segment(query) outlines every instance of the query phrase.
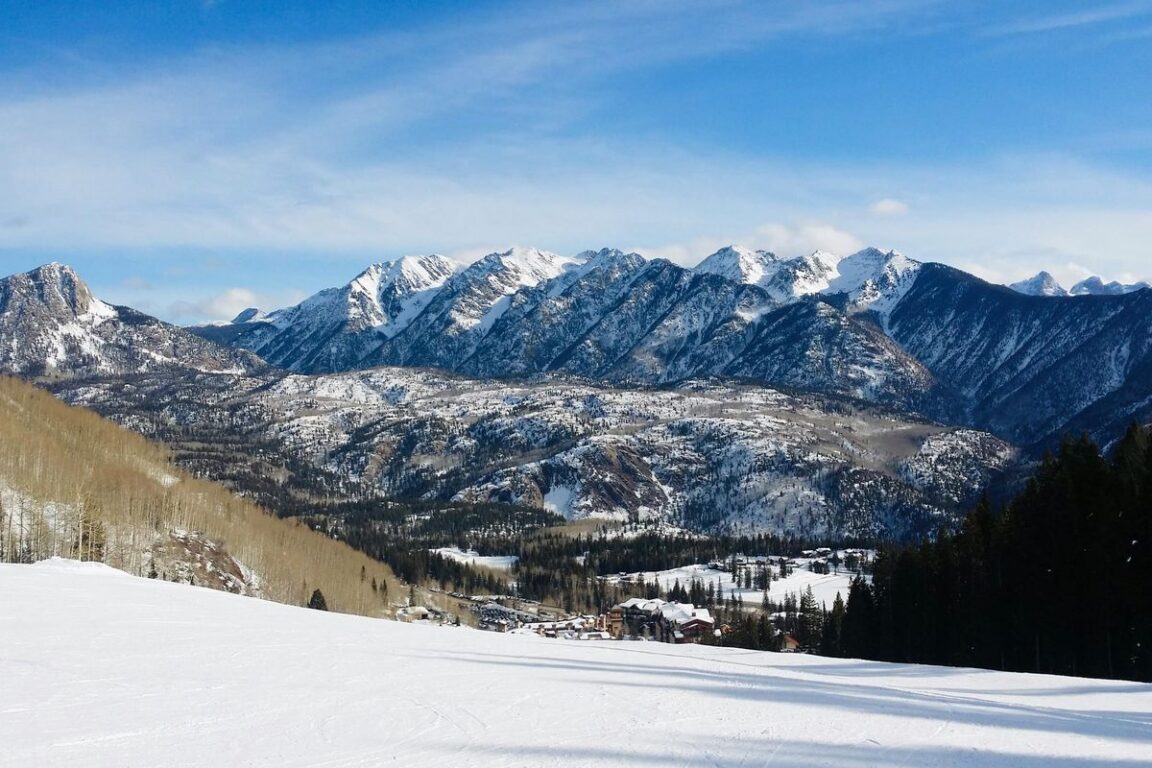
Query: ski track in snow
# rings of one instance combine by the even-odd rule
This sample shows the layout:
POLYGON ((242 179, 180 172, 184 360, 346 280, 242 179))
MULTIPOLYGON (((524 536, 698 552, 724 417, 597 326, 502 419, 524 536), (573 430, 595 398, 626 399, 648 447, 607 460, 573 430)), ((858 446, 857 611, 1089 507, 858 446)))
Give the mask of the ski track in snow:
POLYGON ((389 622, 299 609, 199 588, 134 578, 101 566, 51 561, 33 566, 0 565, 0 766, 267 766, 345 768, 364 766, 758 766, 1009 766, 1016 768, 1149 765, 1152 754, 1152 685, 893 664, 651 643, 567 642, 389 622))

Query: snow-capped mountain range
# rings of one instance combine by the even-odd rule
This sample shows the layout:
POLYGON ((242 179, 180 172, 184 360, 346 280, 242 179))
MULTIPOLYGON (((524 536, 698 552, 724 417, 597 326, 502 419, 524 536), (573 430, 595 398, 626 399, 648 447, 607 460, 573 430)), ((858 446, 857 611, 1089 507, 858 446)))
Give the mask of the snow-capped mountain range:
POLYGON ((566 257, 527 248, 494 253, 465 268, 441 256, 412 257, 371 267, 346 286, 323 291, 298 305, 269 313, 248 310, 231 323, 188 331, 98 300, 72 270, 57 264, 0 280, 0 367, 20 375, 55 378, 57 393, 156 436, 197 435, 196 443, 231 445, 238 439, 273 440, 284 468, 312 466, 368 491, 549 506, 575 517, 591 513, 720 529, 896 534, 918 530, 963 504, 963 488, 978 487, 1006 465, 1016 445, 1043 447, 1068 430, 1087 431, 1107 444, 1132 421, 1152 422, 1152 290, 1097 296, 1029 296, 938 264, 918 263, 896 252, 870 249, 842 258, 821 252, 790 260, 731 246, 693 269, 610 249, 566 257), (454 371, 433 388, 448 394, 409 397, 415 367, 454 371), (924 417, 962 429, 954 439, 921 427, 924 417), (892 431, 919 436, 902 447, 886 444, 892 431), (880 405, 856 427, 845 415, 880 405), (292 377, 265 365, 252 351, 277 367, 302 370, 292 377))
POLYGON ((528 248, 493 254, 465 268, 435 256, 403 259, 430 277, 408 289, 421 296, 422 310, 386 311, 393 283, 365 276, 396 273, 398 263, 375 266, 344 289, 333 289, 261 320, 248 315, 229 326, 199 328, 194 331, 258 353, 274 365, 298 372, 321 373, 384 365, 440 367, 470 376, 522 377, 557 371, 619 384, 665 384, 703 376, 721 376, 882 402, 954 422, 991 429, 1008 438, 1029 443, 1053 439, 1102 398, 1115 405, 1102 426, 1088 425, 1105 442, 1128 419, 1152 418, 1152 403, 1141 399, 1149 335, 1138 313, 1125 307, 1149 301, 1141 286, 1086 280, 1073 288, 1074 302, 1047 272, 1004 290, 942 265, 922 264, 897 252, 870 248, 842 257, 822 251, 792 259, 731 245, 704 259, 695 269, 608 248, 568 258, 528 248), (347 306, 372 305, 375 325, 352 322, 347 306), (357 293, 350 288, 369 281, 375 293, 357 293), (1068 386, 1055 393, 1048 384, 1055 375, 1068 386))
POLYGON ((440 255, 409 257, 370 267, 345 286, 322 291, 297 305, 267 313, 249 309, 231 323, 189 329, 200 337, 123 307, 112 307, 96 299, 71 269, 57 264, 0 280, 0 366, 19 374, 112 374, 172 367, 211 371, 249 371, 262 364, 250 351, 276 367, 310 374, 356 370, 378 366, 436 367, 475 377, 523 378, 558 372, 622 386, 665 385, 700 377, 721 377, 878 402, 953 423, 992 431, 1014 442, 1048 444, 1070 428, 1085 429, 1107 443, 1130 421, 1152 421, 1152 292, 1133 285, 1118 293, 1098 280, 1075 287, 1080 293, 1101 289, 1104 295, 1064 296, 1046 273, 1008 290, 939 264, 921 264, 897 252, 869 248, 842 258, 824 251, 789 259, 732 245, 710 256, 694 269, 609 248, 568 257, 525 247, 491 254, 466 267, 440 255))
POLYGON ((1064 289, 1048 271, 1042 271, 1031 278, 1008 285, 1014 290, 1025 295, 1053 297, 1076 296, 1117 296, 1152 287, 1148 282, 1140 281, 1129 284, 1123 284, 1117 281, 1105 282, 1099 277, 1093 276, 1076 283, 1068 290, 1064 289))
POLYGON ((931 374, 905 355, 872 323, 857 323, 852 315, 871 310, 882 321, 914 280, 919 264, 897 253, 868 249, 841 259, 823 251, 789 260, 732 246, 709 257, 695 270, 610 249, 567 257, 529 248, 491 254, 464 269, 438 256, 414 257, 369 269, 344 288, 326 290, 299 305, 261 317, 249 311, 231 325, 196 328, 203 336, 253 351, 274 365, 297 372, 320 373, 384 365, 440 367, 476 376, 531 375, 555 370, 618 382, 664 383, 705 374, 770 380, 775 383, 867 398, 893 398, 905 404, 919 403, 935 388, 931 374), (406 281, 401 291, 382 275, 419 273, 423 280, 406 281), (407 304, 395 301, 396 294, 414 297, 407 304), (824 303, 824 298, 842 303, 842 310, 824 303))

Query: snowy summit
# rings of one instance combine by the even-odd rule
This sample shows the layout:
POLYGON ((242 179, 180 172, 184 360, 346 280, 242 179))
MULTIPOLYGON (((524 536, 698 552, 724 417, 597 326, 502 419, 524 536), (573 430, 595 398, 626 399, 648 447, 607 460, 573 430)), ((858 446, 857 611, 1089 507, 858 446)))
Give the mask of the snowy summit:
POLYGON ((1067 296, 1068 292, 1059 284, 1051 274, 1046 271, 1042 271, 1029 279, 1010 284, 1010 288, 1025 295, 1051 297, 1062 296, 1067 296))

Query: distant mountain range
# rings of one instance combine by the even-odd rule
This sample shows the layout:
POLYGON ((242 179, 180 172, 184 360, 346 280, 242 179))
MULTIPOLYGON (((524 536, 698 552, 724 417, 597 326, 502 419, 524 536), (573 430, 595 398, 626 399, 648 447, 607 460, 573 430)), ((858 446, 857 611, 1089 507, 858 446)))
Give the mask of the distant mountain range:
POLYGON ((1092 276, 1077 283, 1069 290, 1065 290, 1049 272, 1041 271, 1030 279, 1010 284, 1010 288, 1026 295, 1055 297, 1070 296, 1115 296, 1133 292, 1152 287, 1148 282, 1141 281, 1130 284, 1123 284, 1116 281, 1105 283, 1100 277, 1092 276))
POLYGON ((56 263, 0 280, 0 368, 23 375, 97 375, 165 369, 249 373, 268 365, 309 375, 386 366, 441 368, 471 377, 523 378, 558 372, 621 386, 665 385, 696 378, 718 377, 864 400, 930 416, 939 421, 986 429, 1016 443, 1046 445, 1069 429, 1084 429, 1107 443, 1131 420, 1152 421, 1152 289, 1084 280, 1067 296, 1047 272, 1010 288, 990 284, 958 270, 871 248, 843 257, 824 252, 788 259, 731 245, 711 255, 694 269, 609 249, 567 257, 530 248, 493 253, 466 267, 442 256, 408 257, 370 267, 345 286, 323 290, 297 305, 265 314, 251 308, 229 323, 183 329, 97 299, 71 269, 56 263))
POLYGON ((411 257, 372 267, 345 287, 323 291, 298 305, 263 316, 249 310, 232 323, 190 329, 202 336, 259 354, 272 365, 303 373, 339 372, 383 365, 445 368, 469 376, 523 377, 558 371, 622 385, 666 384, 701 376, 719 376, 885 403, 954 423, 985 428, 1015 442, 1047 444, 1075 425, 1109 441, 1128 421, 1152 418, 1148 322, 1141 313, 1152 295, 1145 284, 1122 285, 1093 278, 1075 285, 1070 297, 1047 272, 1006 289, 938 264, 922 264, 896 252, 869 248, 842 258, 823 251, 792 259, 731 245, 711 255, 694 269, 609 249, 568 258, 528 248, 494 253, 465 268, 439 256, 411 257))
POLYGON ((1152 290, 1130 286, 1098 295, 1062 296, 1043 274, 1026 286, 1000 287, 943 265, 917 262, 896 252, 867 249, 842 258, 825 252, 789 259, 733 246, 716 252, 694 269, 609 249, 567 257, 528 248, 494 253, 465 268, 442 256, 410 257, 371 267, 345 286, 327 289, 292 307, 263 314, 254 307, 228 323, 185 329, 98 300, 70 268, 55 264, 0 280, 0 369, 55 381, 54 392, 156 436, 196 436, 189 447, 228 444, 227 472, 244 477, 244 454, 234 447, 256 439, 291 474, 311 465, 349 488, 552 507, 569 515, 595 514, 687 524, 697 528, 891 535, 927 530, 1013 461, 1017 446, 1045 448, 1067 431, 1086 431, 1107 444, 1132 421, 1152 422, 1152 290), (406 369, 440 368, 466 378, 437 380, 438 396, 408 399, 406 369), (764 387, 767 399, 750 407, 747 387, 764 387), (925 417, 956 432, 922 428, 925 417), (366 368, 378 369, 365 389, 366 368))

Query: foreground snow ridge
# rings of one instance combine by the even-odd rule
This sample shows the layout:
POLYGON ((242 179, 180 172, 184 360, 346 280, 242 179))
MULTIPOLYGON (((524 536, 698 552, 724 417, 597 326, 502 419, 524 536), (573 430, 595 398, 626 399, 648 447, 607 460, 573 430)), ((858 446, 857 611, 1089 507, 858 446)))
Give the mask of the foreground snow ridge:
POLYGON ((809 765, 1024 766, 1145 765, 1152 752, 1152 687, 1140 684, 834 660, 802 656, 643 643, 574 643, 396 623, 310 611, 183 585, 119 576, 107 568, 53 561, 33 566, 0 565, 0 765, 165 766, 552 766, 809 765))

